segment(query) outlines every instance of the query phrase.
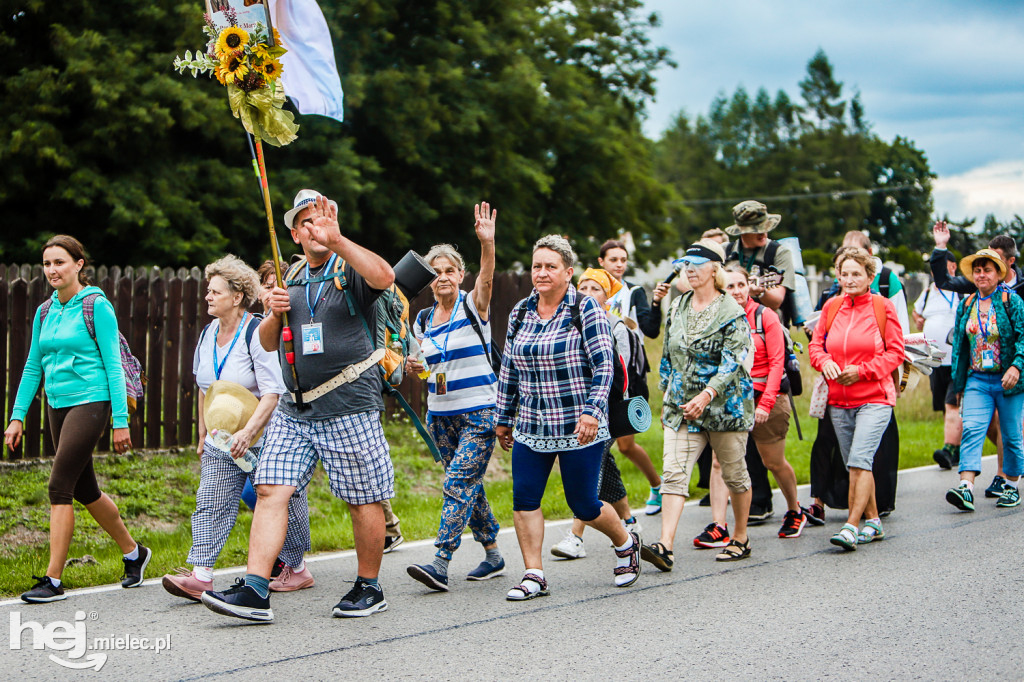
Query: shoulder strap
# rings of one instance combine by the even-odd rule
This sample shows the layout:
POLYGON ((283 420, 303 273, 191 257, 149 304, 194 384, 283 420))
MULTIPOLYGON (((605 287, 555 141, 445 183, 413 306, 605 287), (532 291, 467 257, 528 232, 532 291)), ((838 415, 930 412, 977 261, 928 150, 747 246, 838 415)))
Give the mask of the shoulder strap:
POLYGON ((968 295, 964 301, 965 310, 969 310, 971 306, 972 306, 977 295, 976 292, 972 292, 972 293, 968 295))
POLYGON ((872 295, 873 308, 876 321, 883 343, 883 347, 885 347, 885 335, 887 323, 887 317, 885 307, 885 302, 887 299, 880 295, 872 295))
POLYGON ((417 312, 416 319, 414 323, 415 327, 419 330, 420 335, 425 335, 426 329, 425 327, 426 323, 426 313, 429 308, 424 308, 417 312))
POLYGON ((40 328, 42 324, 50 309, 52 304, 52 298, 48 298, 39 306, 40 314, 40 328))
POLYGON ((251 318, 248 323, 245 334, 246 338, 246 343, 247 349, 251 344, 252 339, 255 333, 263 319, 262 315, 258 313, 251 313, 251 318))
POLYGON ((96 293, 92 293, 82 298, 82 308, 85 325, 90 336, 95 342, 97 339, 95 325, 94 310, 95 302, 102 294, 96 293))
POLYGON ((511 344, 518 332, 526 315, 526 303, 525 299, 520 306, 512 325, 510 326, 507 338, 507 343, 511 344))
POLYGON ((581 337, 582 340, 583 336, 583 330, 580 313, 581 298, 578 293, 574 303, 570 306, 571 318, 571 323, 575 326, 581 337))
POLYGON ((833 297, 826 302, 826 307, 824 313, 825 332, 828 332, 841 305, 842 298, 840 294, 833 297))
POLYGON ((780 245, 778 241, 769 238, 765 248, 764 259, 765 266, 771 266, 775 265, 775 259, 780 245))
POLYGON ((879 275, 879 294, 888 299, 890 292, 890 282, 892 271, 891 269, 883 265, 879 275))
POLYGON ((922 310, 926 308, 927 306, 928 300, 930 293, 932 287, 928 286, 930 287, 926 288, 923 302, 922 306, 922 310))
POLYGON ((285 285, 287 288, 289 280, 294 280, 306 263, 306 258, 302 256, 286 270, 284 275, 285 285))
POLYGON ((486 353, 488 347, 483 335, 481 327, 475 316, 471 312, 468 300, 468 296, 463 297, 463 307, 464 313, 478 337, 486 353))
POLYGON ((733 254, 735 250, 735 245, 738 243, 731 241, 726 244, 724 251, 725 251, 726 259, 728 261, 733 254))
POLYGON ((766 344, 766 337, 762 321, 762 316, 765 306, 761 304, 758 304, 755 314, 755 332, 760 335, 766 344))
POLYGON ((212 321, 206 325, 200 333, 199 340, 197 345, 201 346, 208 330, 212 326, 213 322, 212 321))

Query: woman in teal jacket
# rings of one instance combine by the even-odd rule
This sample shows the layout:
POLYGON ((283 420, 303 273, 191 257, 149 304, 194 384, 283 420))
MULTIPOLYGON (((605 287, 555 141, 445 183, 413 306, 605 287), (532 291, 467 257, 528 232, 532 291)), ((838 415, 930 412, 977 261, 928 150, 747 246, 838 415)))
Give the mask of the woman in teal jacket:
POLYGON ((33 576, 37 585, 20 596, 27 603, 52 602, 66 598, 60 581, 74 529, 73 500, 78 500, 117 543, 124 556, 123 588, 139 586, 152 552, 134 540, 121 519, 115 503, 98 488, 91 456, 113 413, 113 450, 121 454, 131 448, 125 380, 121 360, 117 322, 112 305, 96 286, 88 286, 83 270, 85 263, 84 246, 71 236, 59 235, 50 239, 43 248, 44 275, 55 290, 50 300, 35 312, 31 345, 4 442, 9 447, 17 447, 22 439, 24 418, 43 378, 47 402, 47 422, 56 450, 48 488, 51 507, 50 524, 50 562, 43 577, 33 576), (99 295, 94 301, 95 340, 86 326, 82 301, 91 294, 99 295), (45 319, 41 314, 47 304, 45 319))
POLYGON ((974 511, 974 480, 981 470, 982 446, 994 411, 998 412, 1003 445, 1003 469, 1006 480, 996 503, 997 507, 1015 507, 1020 504, 1019 481, 1024 469, 1024 449, 1022 445, 1022 414, 1024 410, 1024 383, 1019 381, 1024 366, 1024 300, 1001 285, 1008 268, 996 250, 984 249, 961 260, 960 269, 978 290, 961 301, 957 310, 952 347, 952 375, 954 390, 960 395, 963 420, 959 485, 946 491, 946 501, 963 511, 974 511))

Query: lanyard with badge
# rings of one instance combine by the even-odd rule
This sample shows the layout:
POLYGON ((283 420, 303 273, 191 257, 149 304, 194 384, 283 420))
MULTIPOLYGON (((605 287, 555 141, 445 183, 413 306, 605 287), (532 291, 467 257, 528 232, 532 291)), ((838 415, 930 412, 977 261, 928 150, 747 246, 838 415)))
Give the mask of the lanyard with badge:
MULTIPOLYGON (((457 300, 452 310, 444 336, 444 343, 443 347, 439 346, 435 340, 431 337, 431 342, 440 352, 441 358, 440 362, 443 363, 447 361, 447 351, 449 338, 453 323, 457 312, 460 308, 462 301, 463 293, 460 289, 457 300)), ((435 375, 435 394, 441 396, 447 393, 446 377, 444 372, 437 372, 435 375)), ((438 304, 434 304, 427 322, 428 335, 433 328, 433 317, 438 304)))
POLYGON ((215 374, 215 378, 219 380, 224 367, 239 337, 242 330, 245 326, 249 314, 247 311, 240 322, 230 345, 222 361, 218 362, 217 347, 217 338, 220 330, 218 322, 217 334, 214 334, 213 351, 213 366, 215 374))
POLYGON ((995 369, 995 360, 993 348, 988 347, 989 325, 995 313, 993 306, 995 304, 990 304, 988 312, 982 325, 981 302, 991 299, 995 291, 994 291, 987 296, 983 297, 978 296, 976 309, 978 320, 978 327, 984 346, 981 355, 981 365, 983 370, 991 370, 995 369))
MULTIPOLYGON (((323 290, 329 279, 321 279, 313 301, 309 297, 311 272, 307 261, 305 271, 307 281, 305 285, 305 297, 310 316, 310 322, 301 326, 302 344, 302 355, 322 354, 324 350, 322 323, 314 321, 315 311, 320 302, 323 290)), ((337 255, 333 254, 324 267, 323 273, 330 272, 337 255)))

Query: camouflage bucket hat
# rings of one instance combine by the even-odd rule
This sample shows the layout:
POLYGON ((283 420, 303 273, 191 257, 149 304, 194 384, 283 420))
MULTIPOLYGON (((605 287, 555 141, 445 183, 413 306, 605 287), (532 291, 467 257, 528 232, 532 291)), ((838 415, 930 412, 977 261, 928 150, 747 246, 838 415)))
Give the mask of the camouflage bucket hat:
POLYGON ((781 214, 768 214, 766 205, 760 202, 752 200, 746 200, 733 207, 733 217, 735 224, 725 228, 725 232, 731 236, 754 233, 766 233, 777 227, 781 220, 781 214))

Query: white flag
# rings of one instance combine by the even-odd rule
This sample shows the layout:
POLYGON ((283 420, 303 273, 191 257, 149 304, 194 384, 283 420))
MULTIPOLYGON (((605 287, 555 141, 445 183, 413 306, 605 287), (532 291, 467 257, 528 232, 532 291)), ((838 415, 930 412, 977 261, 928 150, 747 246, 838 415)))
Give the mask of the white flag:
POLYGON ((292 99, 300 114, 317 114, 333 118, 339 121, 343 121, 343 93, 328 25, 323 14, 315 0, 269 0, 274 23, 288 52, 282 58, 282 82, 286 95, 292 99))

